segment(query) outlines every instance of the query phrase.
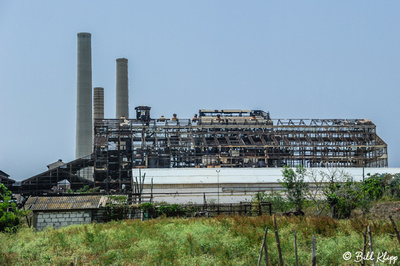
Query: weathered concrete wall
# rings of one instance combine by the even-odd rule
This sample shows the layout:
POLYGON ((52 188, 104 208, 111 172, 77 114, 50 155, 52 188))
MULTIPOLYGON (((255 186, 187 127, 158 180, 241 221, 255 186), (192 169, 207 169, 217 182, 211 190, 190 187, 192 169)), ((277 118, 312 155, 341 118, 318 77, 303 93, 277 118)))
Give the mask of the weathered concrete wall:
POLYGON ((37 230, 41 230, 47 227, 59 228, 62 227, 77 224, 86 224, 92 222, 91 211, 61 211, 59 212, 38 212, 34 214, 34 226, 37 230))

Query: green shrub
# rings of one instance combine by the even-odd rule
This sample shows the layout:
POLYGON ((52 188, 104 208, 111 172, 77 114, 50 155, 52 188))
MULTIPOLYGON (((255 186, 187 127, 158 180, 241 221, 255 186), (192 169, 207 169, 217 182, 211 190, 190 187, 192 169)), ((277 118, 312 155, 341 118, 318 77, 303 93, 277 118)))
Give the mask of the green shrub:
POLYGON ((286 212, 290 210, 294 207, 293 203, 284 198, 280 192, 272 191, 270 193, 264 192, 260 192, 255 195, 252 199, 253 202, 258 202, 258 198, 259 198, 261 202, 270 202, 272 205, 272 211, 273 213, 282 212, 286 212))
POLYGON ((166 215, 166 217, 174 217, 183 216, 187 213, 186 212, 185 208, 177 204, 174 204, 170 205, 162 205, 157 208, 158 215, 166 215))
POLYGON ((103 220, 104 222, 115 221, 120 220, 127 219, 127 215, 129 211, 129 206, 125 205, 109 204, 111 205, 106 205, 106 207, 104 209, 103 216, 103 220))
POLYGON ((362 190, 366 197, 367 197, 371 200, 379 200, 384 194, 387 184, 388 178, 389 180, 391 176, 387 174, 375 174, 371 176, 370 176, 362 182, 361 186, 362 190))
POLYGON ((389 191, 391 196, 396 199, 400 199, 400 173, 396 173, 398 174, 393 175, 391 179, 389 180, 388 181, 388 191, 389 191))
MULTIPOLYGON (((91 188, 90 189, 89 185, 85 185, 84 187, 76 191, 77 193, 86 194, 93 193, 97 193, 101 190, 100 189, 99 187, 91 188)), ((69 191, 68 192, 69 194, 69 191)))
POLYGON ((149 202, 145 203, 143 203, 139 205, 139 207, 143 212, 145 216, 145 217, 150 218, 156 218, 157 216, 157 211, 155 205, 149 202))
POLYGON ((20 226, 22 221, 21 222, 21 218, 25 213, 25 212, 18 210, 15 203, 11 201, 11 197, 12 193, 0 182, 0 232, 16 232, 20 226))
POLYGON ((350 218, 351 212, 362 204, 369 203, 363 201, 364 199, 360 183, 354 182, 350 179, 343 183, 338 183, 330 184, 327 189, 328 191, 326 197, 332 211, 332 218, 350 218))
POLYGON ((165 215, 167 217, 176 217, 189 216, 194 212, 200 211, 200 207, 193 204, 185 205, 174 204, 170 205, 170 204, 163 202, 158 204, 160 205, 157 206, 152 203, 148 202, 140 205, 139 207, 143 212, 146 218, 156 218, 156 217, 165 215))

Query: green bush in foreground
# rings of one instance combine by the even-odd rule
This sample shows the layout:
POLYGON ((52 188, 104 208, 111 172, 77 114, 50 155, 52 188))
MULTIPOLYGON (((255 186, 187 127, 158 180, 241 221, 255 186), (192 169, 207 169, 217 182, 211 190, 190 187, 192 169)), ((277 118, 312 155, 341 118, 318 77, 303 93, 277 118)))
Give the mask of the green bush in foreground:
POLYGON ((21 222, 21 217, 26 214, 22 211, 18 210, 15 203, 11 201, 11 197, 12 193, 0 182, 0 232, 16 232, 20 226, 21 222))
MULTIPOLYGON (((115 221, 104 224, 92 224, 55 229, 48 229, 37 232, 31 229, 23 228, 15 234, 0 233, 0 243, 6 243, 0 246, 0 265, 66 265, 72 263, 95 265, 129 265, 256 265, 265 227, 270 227, 267 240, 271 265, 278 265, 278 257, 274 234, 272 230, 272 218, 266 215, 259 217, 231 216, 220 216, 210 219, 201 218, 179 219, 164 218, 145 221, 131 220, 115 221)), ((278 217, 277 221, 279 230, 284 261, 287 266, 295 263, 293 237, 293 228, 297 231, 299 259, 300 265, 309 265, 311 261, 311 237, 315 234, 317 241, 317 265, 355 264, 342 259, 343 253, 348 251, 354 254, 362 247, 362 236, 360 232, 368 221, 364 220, 351 220, 339 221, 326 217, 278 217)), ((375 251, 380 252, 387 251, 390 256, 400 256, 398 240, 388 235, 394 233, 390 223, 376 221, 371 224, 375 251)))
POLYGON ((199 211, 200 208, 193 205, 185 205, 173 204, 171 205, 167 203, 163 203, 156 205, 152 203, 148 202, 139 205, 139 208, 143 211, 146 218, 146 219, 151 218, 156 218, 161 216, 172 217, 182 217, 189 216, 193 213, 197 211, 199 211))

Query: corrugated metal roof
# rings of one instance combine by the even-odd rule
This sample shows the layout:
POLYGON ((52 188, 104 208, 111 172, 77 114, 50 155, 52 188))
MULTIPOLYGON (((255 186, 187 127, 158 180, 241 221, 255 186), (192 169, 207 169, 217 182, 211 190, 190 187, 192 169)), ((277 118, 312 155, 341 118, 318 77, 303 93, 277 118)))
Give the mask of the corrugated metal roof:
POLYGON ((39 211, 42 210, 61 210, 92 209, 96 209, 100 207, 104 207, 106 205, 108 198, 107 196, 95 195, 87 195, 85 196, 65 196, 49 197, 45 197, 33 196, 29 197, 24 207, 27 210, 39 211))

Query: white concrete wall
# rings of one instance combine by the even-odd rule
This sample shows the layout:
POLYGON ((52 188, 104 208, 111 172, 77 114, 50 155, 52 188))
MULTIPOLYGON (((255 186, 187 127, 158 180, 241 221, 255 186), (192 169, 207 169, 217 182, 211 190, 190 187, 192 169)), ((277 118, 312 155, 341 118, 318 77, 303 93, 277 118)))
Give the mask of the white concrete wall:
MULTIPOLYGON (((158 202, 164 201, 170 203, 204 203, 204 192, 206 197, 206 202, 234 203, 251 200, 258 190, 263 191, 279 190, 281 186, 279 180, 282 180, 282 172, 283 168, 176 168, 164 169, 160 168, 156 169, 141 169, 140 172, 142 176, 146 174, 144 184, 150 184, 153 177, 154 190, 153 188, 153 201, 158 202), (236 190, 231 188, 237 188, 236 190)), ((361 181, 363 177, 363 168, 336 168, 332 169, 326 168, 307 168, 318 174, 321 172, 328 173, 335 171, 343 171, 353 177, 354 181, 361 181)), ((369 174, 382 173, 400 173, 400 168, 364 168, 364 175, 366 179, 369 174)), ((151 191, 147 185, 142 193, 149 195, 151 191)), ((139 169, 133 169, 133 175, 139 177, 139 169)), ((146 197, 145 201, 150 200, 146 197)))
POLYGON ((40 212, 36 213, 36 223, 35 227, 38 231, 44 229, 49 226, 54 228, 58 228, 75 224, 84 224, 91 223, 92 219, 90 211, 61 211, 59 212, 40 212))
MULTIPOLYGON (((145 184, 150 184, 153 177, 153 184, 214 184, 218 183, 222 184, 227 183, 279 183, 278 179, 282 179, 282 172, 283 168, 147 168, 145 169, 140 169, 141 175, 146 174, 145 184)), ((336 170, 345 172, 352 176, 357 182, 363 179, 363 168, 306 168, 309 170, 315 171, 317 173, 323 172, 328 173, 336 170)), ((368 173, 372 174, 379 173, 400 173, 400 168, 364 168, 364 174, 366 178, 368 173)), ((139 176, 139 169, 133 169, 133 176, 139 176)))
MULTIPOLYGON (((253 197, 256 193, 255 191, 249 192, 226 192, 222 191, 222 187, 219 188, 215 187, 210 188, 204 188, 200 189, 196 188, 189 188, 181 189, 183 188, 171 189, 153 189, 153 202, 158 203, 162 202, 166 202, 170 204, 185 204, 189 203, 204 204, 204 195, 206 203, 238 203, 244 201, 251 201, 253 197), (165 194, 170 193, 172 194, 165 194)), ((150 189, 144 189, 143 192, 148 196, 150 193, 150 189)), ((143 200, 145 201, 149 201, 148 197, 143 200)))

